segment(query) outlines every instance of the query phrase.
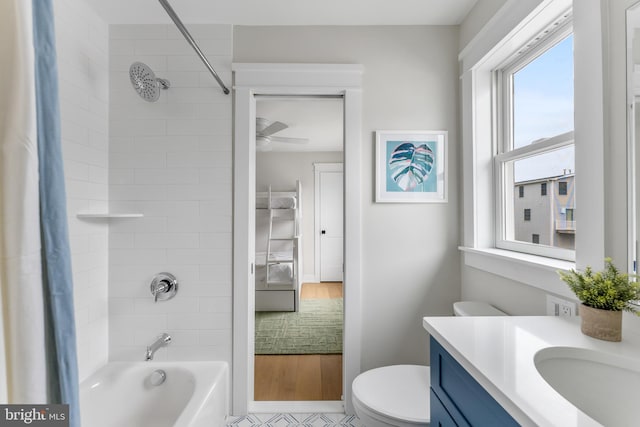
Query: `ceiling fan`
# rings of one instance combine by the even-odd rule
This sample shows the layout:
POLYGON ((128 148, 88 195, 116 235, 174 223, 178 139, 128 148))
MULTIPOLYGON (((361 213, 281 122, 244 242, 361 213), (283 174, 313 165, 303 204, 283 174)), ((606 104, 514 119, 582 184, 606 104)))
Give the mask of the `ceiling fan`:
POLYGON ((294 138, 274 136, 274 134, 287 128, 290 126, 278 121, 271 121, 265 118, 257 117, 256 120, 256 146, 259 151, 269 151, 272 147, 271 142, 278 142, 296 144, 305 144, 309 142, 309 140, 305 138, 294 138))

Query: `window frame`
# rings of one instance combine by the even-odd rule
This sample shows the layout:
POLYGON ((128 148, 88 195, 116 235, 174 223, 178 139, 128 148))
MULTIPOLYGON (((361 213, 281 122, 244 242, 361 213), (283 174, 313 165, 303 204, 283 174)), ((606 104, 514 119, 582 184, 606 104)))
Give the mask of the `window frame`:
POLYGON ((527 50, 522 49, 495 68, 492 73, 493 93, 493 110, 496 140, 494 141, 495 153, 493 160, 494 176, 494 190, 495 248, 575 262, 575 250, 567 249, 515 240, 514 235, 515 207, 513 171, 513 162, 574 145, 574 130, 530 143, 522 147, 514 148, 512 139, 513 115, 513 106, 511 94, 513 93, 513 80, 509 78, 573 33, 573 20, 568 20, 553 31, 533 42, 533 46, 527 50))
POLYGON ((560 196, 564 195, 564 196, 568 195, 568 182, 566 181, 558 181, 558 195, 560 196))
POLYGON ((566 208, 565 213, 565 220, 568 221, 575 221, 575 208, 566 208))

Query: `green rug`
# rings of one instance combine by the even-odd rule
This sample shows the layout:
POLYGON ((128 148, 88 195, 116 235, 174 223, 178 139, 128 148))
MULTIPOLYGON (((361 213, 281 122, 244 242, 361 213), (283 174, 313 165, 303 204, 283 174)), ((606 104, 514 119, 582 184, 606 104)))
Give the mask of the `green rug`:
POLYGON ((304 299, 300 301, 300 312, 255 312, 255 354, 262 355, 289 354, 342 354, 343 322, 343 301, 341 297, 331 299, 304 299))

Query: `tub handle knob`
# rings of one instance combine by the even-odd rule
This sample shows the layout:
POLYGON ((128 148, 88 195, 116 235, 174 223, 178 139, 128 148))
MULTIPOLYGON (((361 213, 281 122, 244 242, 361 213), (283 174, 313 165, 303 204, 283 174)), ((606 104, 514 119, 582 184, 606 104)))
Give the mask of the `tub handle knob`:
POLYGON ((161 272, 154 277, 150 285, 150 290, 155 302, 167 300, 173 298, 176 294, 178 290, 178 282, 176 278, 173 274, 165 272, 161 272))

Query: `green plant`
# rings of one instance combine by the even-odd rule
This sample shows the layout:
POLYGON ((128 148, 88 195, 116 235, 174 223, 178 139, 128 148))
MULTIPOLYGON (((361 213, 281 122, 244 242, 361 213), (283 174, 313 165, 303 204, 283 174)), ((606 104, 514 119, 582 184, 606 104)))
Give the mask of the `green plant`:
POLYGON ((605 269, 594 273, 588 266, 582 274, 572 269, 568 272, 558 271, 561 278, 572 290, 584 305, 594 308, 612 311, 628 311, 640 316, 636 307, 630 304, 630 301, 640 300, 640 282, 635 281, 637 276, 619 272, 612 262, 612 258, 605 258, 605 269))

